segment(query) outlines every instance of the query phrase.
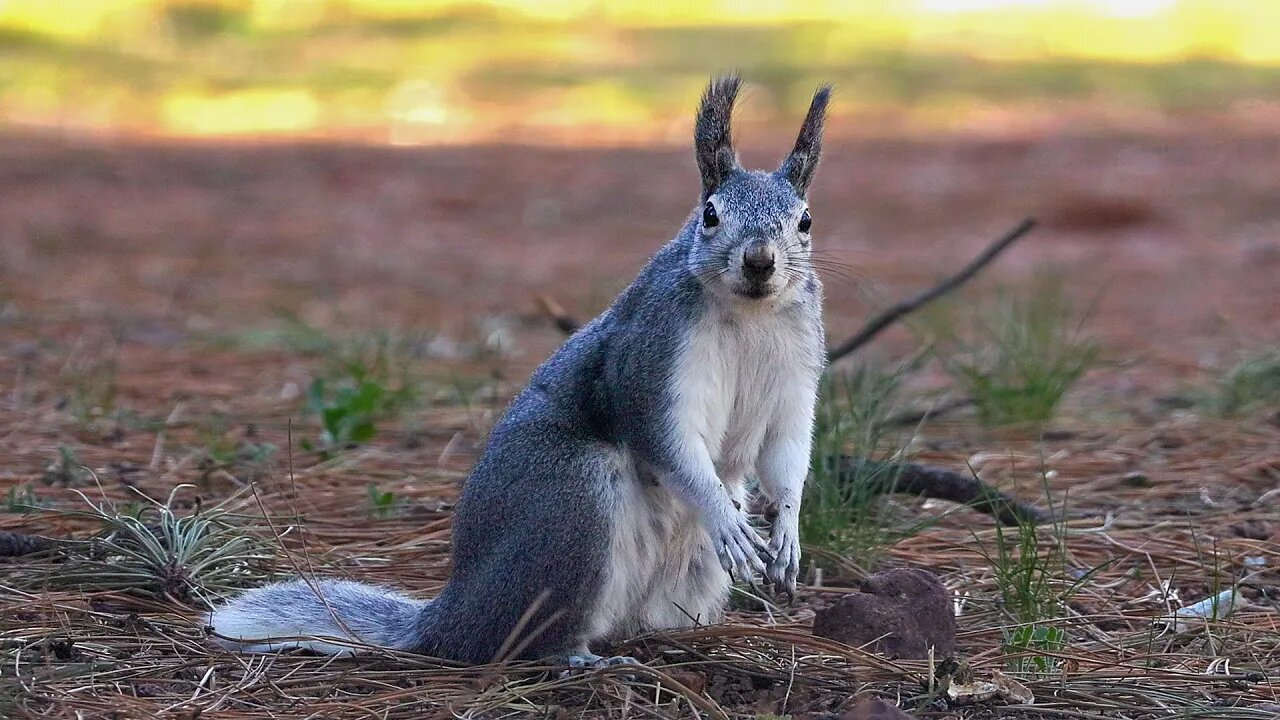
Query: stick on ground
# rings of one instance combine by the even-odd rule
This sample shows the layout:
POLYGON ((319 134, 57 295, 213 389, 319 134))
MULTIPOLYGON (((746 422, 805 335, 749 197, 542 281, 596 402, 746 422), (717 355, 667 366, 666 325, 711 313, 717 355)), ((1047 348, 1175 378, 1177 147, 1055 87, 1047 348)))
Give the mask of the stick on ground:
POLYGON ((989 515, 1005 526, 1040 523, 1052 519, 1050 514, 1035 507, 1017 500, 985 483, 972 474, 962 474, 942 467, 912 463, 897 463, 844 455, 840 458, 839 477, 847 483, 858 477, 869 492, 876 494, 911 494, 958 503, 989 515))

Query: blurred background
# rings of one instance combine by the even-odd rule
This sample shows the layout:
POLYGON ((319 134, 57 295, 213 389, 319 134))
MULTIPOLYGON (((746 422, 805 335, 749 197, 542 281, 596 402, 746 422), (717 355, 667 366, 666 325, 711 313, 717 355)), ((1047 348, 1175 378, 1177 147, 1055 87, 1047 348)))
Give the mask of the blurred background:
POLYGON ((1280 6, 1270 2, 1195 0, 876 0, 794 3, 765 0, 722 2, 544 0, 7 0, 0 4, 0 28, 6 72, 0 82, 4 122, 15 126, 183 137, 267 135, 357 139, 378 143, 451 143, 496 140, 548 144, 685 142, 689 101, 712 71, 737 67, 756 84, 752 121, 767 122, 800 109, 817 78, 833 81, 842 89, 838 113, 852 120, 834 128, 844 134, 1003 127, 1070 113, 1101 120, 1193 110, 1265 116, 1265 102, 1280 78, 1280 6))
MULTIPOLYGON (((387 326, 427 328, 455 342, 498 334, 532 364, 560 340, 537 313, 536 297, 551 294, 577 316, 597 312, 684 220, 698 193, 689 147, 692 110, 709 74, 738 69, 750 85, 737 122, 745 162, 770 167, 784 154, 816 84, 837 85, 827 154, 812 198, 818 236, 845 270, 827 277, 832 337, 854 329, 872 309, 936 281, 1024 216, 1037 216, 1043 227, 983 276, 984 283, 1025 283, 1046 267, 1092 309, 1095 332, 1126 352, 1162 359, 1176 375, 1277 337, 1275 278, 1280 271, 1280 3, 1241 0, 864 0, 860 2, 500 0, 0 0, 0 238, 0 270, 6 313, 49 331, 55 321, 110 324, 116 336, 159 342, 301 321, 315 327, 387 326)), ((895 336, 903 349, 916 341, 905 330, 895 336)))

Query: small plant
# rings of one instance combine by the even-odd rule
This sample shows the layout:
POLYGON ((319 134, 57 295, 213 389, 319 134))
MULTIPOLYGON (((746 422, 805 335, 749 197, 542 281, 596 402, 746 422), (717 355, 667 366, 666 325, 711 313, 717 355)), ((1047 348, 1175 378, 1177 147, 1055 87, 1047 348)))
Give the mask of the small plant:
POLYGON ((1243 360, 1224 374, 1211 388, 1199 394, 1198 403, 1212 414, 1223 416, 1234 416, 1262 408, 1280 408, 1280 348, 1264 351, 1243 360))
POLYGON ((421 341, 389 332, 379 332, 357 336, 333 345, 326 354, 324 377, 373 381, 386 389, 385 401, 387 412, 399 410, 416 402, 421 394, 421 382, 415 370, 418 362, 416 347, 421 341))
POLYGON ((78 491, 89 509, 57 511, 63 514, 96 520, 104 529, 91 540, 65 542, 63 552, 65 560, 41 580, 50 584, 93 590, 117 590, 167 600, 208 606, 216 599, 243 587, 259 583, 268 578, 267 565, 273 556, 262 542, 233 524, 223 507, 201 508, 197 500, 195 511, 182 517, 175 508, 175 495, 189 485, 176 486, 164 503, 148 500, 141 504, 118 505, 106 499, 96 504, 78 491))
POLYGON ((961 339, 950 326, 941 330, 942 340, 934 352, 954 380, 972 397, 981 421, 988 426, 1047 421, 1053 417, 1063 397, 1096 362, 1099 351, 1094 341, 1082 335, 1083 315, 1078 317, 1060 278, 1041 271, 1037 276, 1034 289, 1029 293, 1000 292, 994 307, 976 318, 973 342, 961 339))
POLYGON ((398 496, 392 491, 381 491, 376 484, 370 483, 367 487, 370 502, 371 512, 375 517, 384 519, 392 517, 403 511, 407 505, 407 499, 398 496))
POLYGON ((209 339, 216 346, 250 351, 281 348, 294 353, 305 355, 315 355, 331 352, 339 343, 323 330, 307 323, 296 315, 288 312, 277 312, 278 322, 273 326, 265 328, 247 330, 231 335, 218 335, 209 339))
POLYGON ((398 343, 388 335, 379 335, 370 340, 357 341, 329 359, 329 376, 315 378, 307 390, 307 410, 320 418, 322 431, 319 444, 304 441, 304 449, 317 451, 325 455, 371 440, 377 433, 376 421, 413 403, 418 397, 418 384, 408 372, 405 356, 396 350, 398 343))
POLYGON ((1015 659, 1010 664, 1010 669, 1017 672, 1047 675, 1057 671, 1060 662, 1054 655, 1061 652, 1066 646, 1066 633, 1062 628, 1054 625, 1032 623, 1018 626, 1008 635, 1005 645, 1006 652, 1029 655, 1015 659))
POLYGON ((851 465, 842 459, 845 455, 869 457, 879 454, 896 455, 901 447, 891 437, 887 421, 895 407, 894 398, 907 367, 891 372, 865 366, 850 374, 829 374, 822 381, 815 421, 815 436, 810 479, 806 486, 800 521, 801 540, 806 544, 839 556, 855 555, 865 560, 874 560, 879 549, 891 543, 898 536, 880 516, 883 494, 875 488, 894 485, 899 469, 895 463, 872 463, 851 465))
POLYGON ((277 450, 275 444, 255 442, 249 439, 254 433, 252 426, 245 432, 246 438, 238 441, 228 432, 226 417, 216 414, 201 430, 203 456, 197 465, 202 474, 202 480, 207 483, 211 474, 218 470, 224 470, 242 479, 255 480, 264 470, 277 450))
POLYGON ((1004 609, 1017 623, 1012 629, 1005 631, 1005 651, 1020 656, 1009 660, 1009 669, 1014 671, 1047 673, 1057 668, 1057 660, 1050 655, 1065 646, 1065 631, 1049 621, 1060 614, 1068 595, 1075 587, 1064 587, 1062 580, 1065 576, 1065 538, 1059 534, 1047 552, 1041 552, 1040 531, 1035 523, 1026 522, 1018 525, 1015 536, 1010 538, 1002 526, 996 525, 996 550, 993 556, 984 549, 980 551, 993 566, 1004 609))
POLYGON ((79 422, 87 422, 109 416, 116 411, 118 367, 114 342, 101 338, 93 340, 82 337, 75 343, 66 362, 59 371, 60 382, 65 391, 64 406, 79 422))
POLYGON ((307 395, 307 409, 320 417, 322 430, 319 445, 303 440, 304 449, 317 451, 327 455, 370 440, 376 435, 375 418, 383 407, 385 391, 382 385, 370 380, 360 380, 356 384, 339 387, 330 394, 327 382, 321 378, 316 378, 310 386, 307 395))
MULTIPOLYGON (((994 570, 1002 607, 1015 624, 1004 632, 1006 651, 1023 656, 1009 660, 1009 669, 1018 672, 1046 674, 1055 671, 1060 663, 1053 655, 1066 647, 1067 632, 1053 621, 1062 616, 1071 597, 1109 563, 1105 563, 1086 572, 1069 573, 1066 543, 1066 525, 1060 520, 1065 504, 1054 515, 1047 527, 1028 520, 1019 523, 1012 533, 998 523, 995 528, 995 552, 980 544, 979 551, 994 570)), ((1046 477, 1044 489, 1048 507, 1054 507, 1046 477)))
POLYGON ((995 570, 1003 607, 1016 620, 1023 623, 1034 623, 1057 614, 1060 602, 1058 582, 1065 564, 1061 543, 1053 543, 1047 552, 1042 552, 1040 533, 1036 523, 1026 522, 1018 525, 1012 535, 1000 524, 996 525, 995 554, 982 553, 995 570))
POLYGON ((5 512, 27 514, 48 506, 49 502, 37 494, 33 485, 29 482, 11 487, 5 494, 5 512))
POLYGON ((41 477, 43 483, 50 486, 77 487, 87 485, 93 481, 93 473, 81 464, 72 448, 66 445, 60 445, 58 449, 58 458, 46 468, 41 477))

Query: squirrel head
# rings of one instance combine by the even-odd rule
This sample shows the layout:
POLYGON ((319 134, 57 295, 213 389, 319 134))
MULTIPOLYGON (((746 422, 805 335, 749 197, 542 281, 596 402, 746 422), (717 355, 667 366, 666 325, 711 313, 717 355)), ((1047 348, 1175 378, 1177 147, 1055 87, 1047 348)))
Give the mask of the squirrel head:
POLYGON ((795 288, 806 284, 812 276, 811 257, 811 219, 806 198, 821 152, 823 126, 831 89, 822 85, 814 96, 794 146, 775 172, 745 170, 740 166, 732 141, 730 121, 742 81, 736 75, 714 79, 705 91, 697 114, 694 137, 695 153, 702 180, 701 208, 694 219, 694 235, 687 267, 707 289, 718 295, 745 301, 782 300, 795 294, 795 288))

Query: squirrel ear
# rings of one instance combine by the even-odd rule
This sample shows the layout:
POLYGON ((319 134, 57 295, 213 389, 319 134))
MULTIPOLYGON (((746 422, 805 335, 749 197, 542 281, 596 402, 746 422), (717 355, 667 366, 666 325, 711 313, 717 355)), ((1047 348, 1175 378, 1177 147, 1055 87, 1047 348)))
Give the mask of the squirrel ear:
POLYGON ((695 153, 702 181, 704 199, 714 193, 732 171, 740 167, 732 143, 730 122, 733 109, 741 84, 741 79, 735 74, 712 79, 703 95, 696 119, 694 137, 695 153))
POLYGON ((822 85, 815 93, 793 149, 777 171, 785 177, 802 197, 806 194, 820 160, 824 122, 832 88, 828 85, 822 85))

